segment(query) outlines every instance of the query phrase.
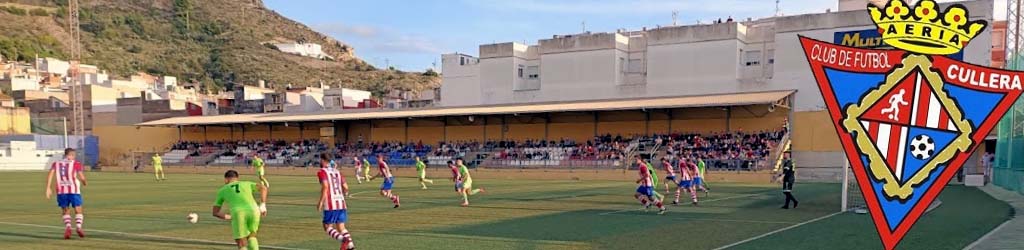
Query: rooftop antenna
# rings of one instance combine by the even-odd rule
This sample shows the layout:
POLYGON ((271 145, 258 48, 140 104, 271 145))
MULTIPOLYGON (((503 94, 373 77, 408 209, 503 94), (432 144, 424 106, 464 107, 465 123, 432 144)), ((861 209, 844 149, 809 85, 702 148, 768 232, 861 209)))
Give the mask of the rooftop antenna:
POLYGON ((782 11, 780 5, 780 0, 776 0, 775 7, 775 17, 782 16, 782 11))
POLYGON ((672 26, 677 26, 678 16, 678 10, 673 10, 671 15, 672 19, 672 26))

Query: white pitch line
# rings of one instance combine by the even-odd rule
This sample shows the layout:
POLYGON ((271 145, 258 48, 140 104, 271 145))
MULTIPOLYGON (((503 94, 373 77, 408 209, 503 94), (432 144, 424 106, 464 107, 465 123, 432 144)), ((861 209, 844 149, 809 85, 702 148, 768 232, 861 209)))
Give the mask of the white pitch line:
POLYGON ((975 241, 963 248, 965 250, 973 249, 979 244, 988 239, 992 235, 1004 227, 1012 221, 1012 219, 1006 221, 998 226, 979 238, 975 241))
POLYGON ((737 242, 731 244, 716 248, 713 250, 722 250, 762 238, 781 232, 814 222, 834 216, 844 212, 837 212, 830 214, 826 215, 810 220, 793 225, 779 229, 763 234, 750 238, 737 242))
POLYGON ((669 217, 670 219, 685 220, 709 221, 724 222, 731 222, 754 223, 777 224, 794 224, 794 222, 776 221, 749 220, 724 219, 702 218, 680 217, 669 217))
MULTIPOLYGON (((131 233, 111 231, 93 229, 89 229, 88 232, 96 232, 109 234, 133 236, 137 237, 159 239, 189 242, 213 244, 231 246, 236 246, 236 243, 222 242, 218 241, 173 237, 131 233)), ((59 229, 63 229, 64 227, 45 225, 6 222, 0 222, 0 224, 33 227, 59 229)), ((261 245, 261 248, 286 250, 308 250, 308 249, 261 245)))
MULTIPOLYGON (((755 196, 762 195, 769 192, 761 192, 759 193, 750 194, 742 195, 732 196, 721 198, 702 201, 701 200, 702 203, 718 201, 733 199, 740 198, 750 197, 755 196)), ((608 215, 618 213, 639 210, 636 208, 628 208, 630 209, 626 209, 601 213, 598 215, 608 215)))

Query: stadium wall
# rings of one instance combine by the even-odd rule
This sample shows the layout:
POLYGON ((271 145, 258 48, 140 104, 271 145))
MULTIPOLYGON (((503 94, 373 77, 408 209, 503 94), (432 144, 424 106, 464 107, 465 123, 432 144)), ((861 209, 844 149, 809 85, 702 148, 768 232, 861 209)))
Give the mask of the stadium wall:
POLYGON ((23 134, 31 134, 31 118, 29 108, 20 108, 0 107, 0 135, 23 134))
POLYGON ((179 132, 177 128, 155 127, 117 126, 97 126, 93 128, 93 135, 99 137, 99 164, 105 166, 128 166, 130 163, 130 157, 133 152, 163 152, 171 145, 178 140, 179 132))
MULTIPOLYGON (((612 134, 625 136, 662 134, 676 132, 720 133, 726 131, 750 131, 775 130, 781 128, 789 115, 785 110, 769 111, 766 104, 726 108, 700 108, 669 110, 598 112, 596 122, 593 112, 578 112, 543 114, 476 116, 470 121, 469 117, 420 118, 412 119, 392 119, 368 121, 344 121, 333 124, 329 122, 290 123, 286 125, 246 124, 227 126, 186 126, 182 128, 182 140, 198 141, 237 140, 264 140, 269 139, 291 141, 306 139, 326 139, 332 141, 356 143, 361 135, 365 142, 397 141, 422 142, 432 144, 442 141, 520 140, 537 139, 557 140, 567 138, 582 142, 590 140, 596 135, 612 134), (320 128, 333 128, 334 136, 321 137, 320 128)), ((816 142, 815 136, 820 137, 820 132, 834 132, 819 126, 807 137, 808 141, 799 142, 803 149, 814 151, 836 150, 839 144, 829 145, 829 141, 816 142)), ((827 119, 827 112, 797 112, 796 123, 831 125, 818 120, 827 119)))

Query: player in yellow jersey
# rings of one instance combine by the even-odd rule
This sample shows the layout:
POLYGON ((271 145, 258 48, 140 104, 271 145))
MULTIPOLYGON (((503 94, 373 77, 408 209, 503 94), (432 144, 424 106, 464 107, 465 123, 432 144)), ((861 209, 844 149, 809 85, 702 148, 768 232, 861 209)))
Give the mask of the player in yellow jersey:
POLYGON ((218 190, 216 199, 212 209, 212 216, 222 219, 230 221, 235 241, 240 250, 259 250, 257 235, 261 217, 266 216, 266 203, 269 190, 263 185, 247 181, 239 181, 239 175, 237 171, 233 170, 228 170, 224 175, 224 179, 225 185, 218 190), (258 190, 261 197, 260 202, 258 205, 254 198, 254 190, 258 190), (225 202, 230 209, 229 213, 223 213, 221 209, 225 202))
POLYGON ((262 185, 269 187, 269 183, 265 175, 265 163, 257 154, 253 154, 251 161, 251 165, 254 169, 257 177, 262 185))
POLYGON ((364 156, 362 159, 363 167, 363 179, 367 181, 368 183, 371 179, 370 170, 371 166, 369 160, 368 162, 368 158, 364 156))
POLYGON ((164 180, 166 180, 162 164, 162 159, 160 155, 158 154, 154 154, 152 158, 152 163, 154 168, 154 172, 157 181, 164 180))
POLYGON ((460 205, 467 206, 469 205, 468 196, 486 192, 483 188, 475 189, 472 188, 473 182, 468 168, 464 165, 462 157, 456 160, 456 164, 459 171, 459 176, 461 179, 462 187, 461 192, 464 202, 460 205))
POLYGON ((420 184, 421 182, 422 189, 426 189, 428 188, 426 184, 428 183, 433 184, 433 180, 427 179, 426 176, 426 165, 421 159, 418 155, 415 158, 415 164, 419 179, 420 184))

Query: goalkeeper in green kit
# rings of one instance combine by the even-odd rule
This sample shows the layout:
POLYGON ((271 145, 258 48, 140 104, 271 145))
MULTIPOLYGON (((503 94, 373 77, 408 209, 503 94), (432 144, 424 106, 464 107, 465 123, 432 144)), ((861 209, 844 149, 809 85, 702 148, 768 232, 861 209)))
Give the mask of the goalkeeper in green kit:
POLYGON ((217 197, 212 209, 212 216, 222 219, 230 221, 232 227, 233 237, 240 250, 259 250, 257 235, 261 217, 266 216, 266 209, 265 202, 267 201, 268 189, 263 185, 248 181, 239 181, 239 175, 237 171, 233 170, 228 170, 224 175, 224 179, 225 185, 220 188, 217 193, 217 197), (257 203, 254 198, 254 190, 259 190, 261 203, 257 203), (228 204, 230 213, 224 213, 221 209, 225 202, 228 204))

